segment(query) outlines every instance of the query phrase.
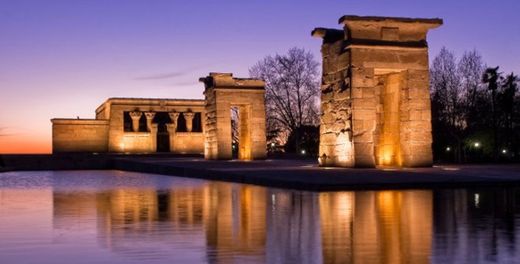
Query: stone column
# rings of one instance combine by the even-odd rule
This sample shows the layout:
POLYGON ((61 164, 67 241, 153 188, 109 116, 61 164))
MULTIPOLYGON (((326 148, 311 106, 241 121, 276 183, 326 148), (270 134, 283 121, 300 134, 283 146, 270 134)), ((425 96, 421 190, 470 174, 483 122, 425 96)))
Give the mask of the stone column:
POLYGON ((158 130, 158 124, 150 124, 150 126, 148 127, 150 134, 150 151, 153 152, 157 152, 157 135, 156 137, 158 130))
POLYGON ((180 113, 176 112, 171 112, 170 111, 169 116, 171 120, 171 123, 167 124, 167 129, 170 135, 174 134, 176 131, 178 120, 178 116, 179 118, 180 113))
POLYGON ((195 113, 191 112, 184 112, 183 115, 186 121, 186 124, 187 132, 191 132, 192 131, 193 123, 192 123, 194 116, 195 113))
POLYGON ((175 112, 171 112, 170 111, 169 116, 171 120, 171 123, 166 124, 167 130, 169 134, 170 150, 170 152, 174 152, 175 149, 174 140, 178 122, 178 118, 180 114, 181 113, 175 112))
POLYGON ((145 112, 146 121, 147 127, 147 131, 151 132, 152 130, 152 124, 153 118, 154 118, 156 113, 154 112, 145 112))
POLYGON ((132 120, 132 128, 133 132, 138 132, 139 130, 139 121, 142 115, 142 112, 136 111, 132 111, 134 112, 130 112, 129 114, 132 120))

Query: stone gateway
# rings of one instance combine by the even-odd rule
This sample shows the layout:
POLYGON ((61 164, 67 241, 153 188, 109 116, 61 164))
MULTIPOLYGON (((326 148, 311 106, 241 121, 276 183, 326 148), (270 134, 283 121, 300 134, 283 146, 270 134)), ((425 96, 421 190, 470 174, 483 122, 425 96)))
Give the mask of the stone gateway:
POLYGON ((432 165, 432 155, 431 114, 430 103, 428 49, 426 38, 428 30, 438 27, 442 24, 442 19, 421 19, 386 17, 343 16, 338 22, 344 26, 343 30, 320 28, 313 29, 312 35, 323 40, 321 51, 323 60, 323 71, 321 91, 321 115, 319 161, 321 166, 360 167, 391 166, 415 167, 432 165))
POLYGON ((206 116, 205 121, 205 143, 204 154, 206 159, 231 159, 232 155, 231 118, 231 107, 237 107, 239 119, 238 124, 239 143, 238 148, 238 159, 242 160, 263 159, 266 157, 266 133, 265 129, 266 125, 265 106, 265 90, 263 81, 254 79, 233 78, 232 74, 218 73, 212 73, 208 76, 200 79, 205 85, 205 112, 206 116))

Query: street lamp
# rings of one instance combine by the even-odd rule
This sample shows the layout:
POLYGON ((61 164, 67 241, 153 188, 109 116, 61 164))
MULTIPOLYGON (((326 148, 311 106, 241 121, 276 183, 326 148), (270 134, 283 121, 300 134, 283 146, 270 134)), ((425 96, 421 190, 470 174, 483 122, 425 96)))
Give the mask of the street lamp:
POLYGON ((475 148, 479 148, 480 146, 480 142, 475 142, 474 145, 475 148))

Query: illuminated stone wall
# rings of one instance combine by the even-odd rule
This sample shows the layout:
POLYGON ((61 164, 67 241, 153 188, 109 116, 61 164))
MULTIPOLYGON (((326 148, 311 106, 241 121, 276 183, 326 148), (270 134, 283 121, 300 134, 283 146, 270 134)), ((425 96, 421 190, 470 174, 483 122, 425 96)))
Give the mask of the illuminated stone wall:
POLYGON ((200 154, 204 153, 204 134, 201 132, 176 132, 171 138, 170 144, 171 152, 175 153, 184 154, 200 154))
POLYGON ((108 148, 108 121, 104 120, 68 119, 52 119, 52 142, 53 152, 106 152, 108 148))
MULTIPOLYGON (((109 152, 155 152, 155 147, 156 143, 152 142, 157 137, 156 132, 125 132, 123 128, 124 116, 124 112, 137 111, 145 113, 148 112, 175 112, 179 113, 192 112, 199 112, 204 116, 204 100, 170 99, 149 99, 127 98, 112 98, 108 100, 96 110, 97 115, 103 115, 107 108, 110 113, 109 118, 110 122, 109 139, 109 152), (151 143, 144 143, 129 138, 137 138, 151 143), (127 145, 128 141, 134 143, 134 145, 127 145), (142 147, 146 144, 150 147, 148 149, 142 147), (138 133, 141 135, 136 135, 138 133)), ((202 149, 203 143, 196 139, 186 144, 182 151, 192 153, 201 153, 200 149, 202 149)), ((190 132, 194 137, 199 138, 202 136, 202 132, 190 132)), ((170 151, 175 153, 178 150, 172 147, 176 145, 170 143, 170 151)), ((186 140, 190 138, 186 135, 182 138, 186 140)), ((173 136, 174 132, 169 135, 173 136)))
POLYGON ((422 19, 345 16, 338 21, 345 26, 343 30, 316 28, 312 34, 323 39, 321 51, 323 59, 323 71, 321 93, 321 116, 319 162, 323 166, 362 167, 372 167, 382 165, 415 167, 420 166, 432 166, 431 142, 431 112, 430 108, 428 51, 426 39, 427 31, 443 24, 441 19, 422 19))
POLYGON ((266 157, 265 106, 264 96, 265 90, 263 81, 252 79, 245 79, 233 78, 232 74, 226 73, 210 73, 210 75, 199 80, 205 83, 205 90, 204 94, 206 99, 205 109, 206 115, 204 119, 205 127, 205 141, 204 154, 206 159, 232 159, 231 113, 231 107, 237 107, 239 111, 239 158, 243 160, 262 159, 266 157))
POLYGON ((203 126, 201 121, 202 131, 192 131, 195 113, 200 113, 201 117, 204 116, 204 100, 177 99, 110 98, 96 109, 96 120, 82 119, 53 119, 53 152, 113 152, 136 153, 148 153, 158 151, 158 124, 153 121, 157 113, 169 113, 170 120, 163 132, 169 144, 169 151, 173 153, 186 154, 202 154, 204 146, 203 126), (185 119, 186 132, 176 132, 177 120, 180 114, 185 119), (132 123, 130 131, 124 129, 124 112, 129 113, 132 123), (139 130, 140 124, 140 119, 146 120, 144 129, 139 130), (175 125, 171 124, 175 119, 175 125))

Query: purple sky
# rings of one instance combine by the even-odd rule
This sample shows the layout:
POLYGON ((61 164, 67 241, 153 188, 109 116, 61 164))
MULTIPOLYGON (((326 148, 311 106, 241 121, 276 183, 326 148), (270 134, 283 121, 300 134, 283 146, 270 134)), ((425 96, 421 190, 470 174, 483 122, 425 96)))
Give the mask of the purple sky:
POLYGON ((295 45, 312 51, 319 60, 320 40, 309 37, 313 27, 338 27, 338 18, 344 14, 419 17, 439 17, 444 19, 445 25, 429 33, 430 57, 435 56, 442 46, 446 46, 460 56, 465 50, 478 49, 490 66, 500 65, 503 71, 520 73, 520 17, 520 0, 477 1, 473 0, 401 1, 282 1, 278 0, 238 1, 215 1, 99 0, 0 0, 0 152, 50 152, 51 126, 49 119, 54 117, 93 118, 95 108, 109 97, 202 98, 202 85, 196 81, 210 71, 231 72, 240 77, 246 77, 250 66, 266 55, 284 52, 295 45))

